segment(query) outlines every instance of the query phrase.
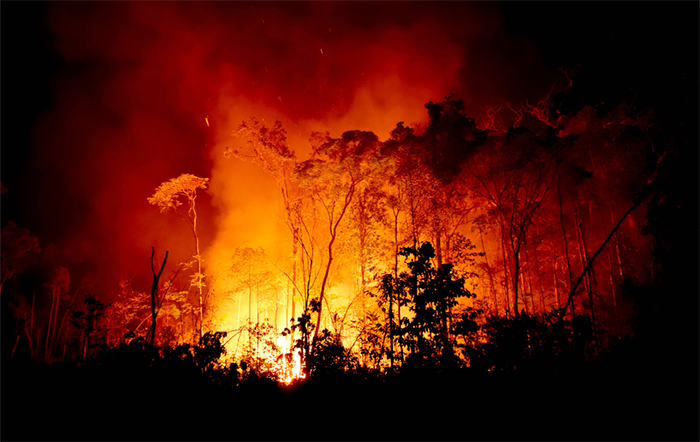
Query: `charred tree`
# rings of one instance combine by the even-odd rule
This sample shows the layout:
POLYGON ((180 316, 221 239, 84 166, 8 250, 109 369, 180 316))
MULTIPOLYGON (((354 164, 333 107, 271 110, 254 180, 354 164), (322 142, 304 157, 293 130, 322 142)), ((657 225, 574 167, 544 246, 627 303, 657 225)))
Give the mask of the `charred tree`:
POLYGON ((158 297, 158 284, 166 264, 168 256, 168 251, 165 252, 164 259, 159 271, 156 274, 154 263, 155 249, 153 246, 150 262, 153 278, 153 282, 151 288, 151 326, 148 334, 150 338, 150 345, 154 347, 156 334, 157 320, 157 308, 159 308, 160 301, 158 297))

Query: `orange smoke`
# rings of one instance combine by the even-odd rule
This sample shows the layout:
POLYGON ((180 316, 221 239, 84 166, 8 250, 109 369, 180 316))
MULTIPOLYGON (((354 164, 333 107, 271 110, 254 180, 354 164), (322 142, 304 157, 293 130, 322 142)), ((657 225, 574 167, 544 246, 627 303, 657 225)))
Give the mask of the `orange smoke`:
MULTIPOLYGON (((135 3, 56 3, 51 6, 48 19, 64 64, 56 74, 55 109, 37 126, 35 165, 60 176, 55 181, 41 184, 46 201, 69 195, 79 209, 71 219, 59 219, 66 231, 59 242, 73 263, 90 262, 95 274, 103 270, 111 279, 134 278, 137 289, 145 290, 149 285, 148 259, 151 245, 160 253, 171 251, 166 275, 192 256, 194 248, 188 228, 173 214, 161 214, 145 201, 159 184, 184 173, 210 178, 210 188, 198 195, 199 230, 206 272, 222 285, 235 247, 263 247, 273 263, 289 258, 288 231, 282 220, 280 199, 274 180, 253 164, 222 157, 225 148, 238 142, 230 135, 242 121, 254 116, 271 124, 280 119, 287 132, 289 144, 303 160, 310 152, 308 137, 315 131, 329 131, 335 138, 352 129, 373 131, 384 141, 399 120, 418 128, 427 121, 426 102, 439 101, 452 92, 465 100, 468 112, 475 112, 495 98, 484 94, 485 86, 495 89, 515 81, 515 68, 496 72, 488 60, 488 43, 501 33, 497 6, 462 3, 284 3, 202 2, 182 3, 141 2, 135 3)), ((510 46, 507 37, 500 38, 498 48, 510 46)), ((525 61, 536 64, 536 53, 525 61)))

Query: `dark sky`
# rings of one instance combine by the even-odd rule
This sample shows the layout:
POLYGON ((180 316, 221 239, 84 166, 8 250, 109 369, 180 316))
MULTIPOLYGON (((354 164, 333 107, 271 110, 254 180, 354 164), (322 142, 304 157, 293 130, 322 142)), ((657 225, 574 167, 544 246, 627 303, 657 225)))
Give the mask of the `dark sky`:
MULTIPOLYGON (((215 114, 211 104, 228 84, 221 78, 227 72, 251 88, 240 95, 246 112, 255 112, 257 106, 303 132, 312 123, 361 124, 352 111, 353 102, 365 86, 376 93, 384 75, 399 73, 400 88, 410 83, 435 102, 454 91, 473 113, 487 104, 538 98, 554 83, 564 81, 557 67, 585 64, 623 81, 650 85, 670 77, 662 74, 682 70, 697 78, 698 52, 698 2, 482 2, 284 3, 212 3, 142 4, 132 9, 114 4, 82 2, 50 5, 37 2, 2 2, 2 182, 9 191, 1 196, 3 225, 9 218, 38 236, 42 244, 58 243, 71 263, 93 271, 142 256, 147 245, 129 246, 153 236, 159 216, 144 201, 158 183, 185 171, 208 177, 216 160, 211 155, 183 147, 217 142, 207 133, 201 116, 215 114), (159 116, 143 128, 132 122, 136 113, 159 116), (132 224, 139 233, 123 234, 124 224, 132 224)), ((396 98, 385 105, 373 101, 378 112, 403 106, 407 102, 396 98)))

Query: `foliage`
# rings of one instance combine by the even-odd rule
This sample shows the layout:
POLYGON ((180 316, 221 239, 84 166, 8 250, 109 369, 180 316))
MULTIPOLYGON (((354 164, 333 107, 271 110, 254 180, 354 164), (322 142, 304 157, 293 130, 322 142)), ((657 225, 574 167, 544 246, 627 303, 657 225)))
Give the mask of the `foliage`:
POLYGON ((94 357, 87 361, 89 366, 100 367, 106 370, 112 370, 125 373, 129 377, 141 378, 139 383, 146 379, 150 379, 155 383, 163 382, 163 387, 171 381, 170 389, 179 382, 203 385, 209 384, 218 385, 225 385, 230 382, 237 383, 237 373, 231 374, 231 367, 223 364, 222 359, 226 352, 222 340, 226 336, 227 332, 207 332, 196 345, 185 344, 156 347, 151 346, 144 336, 136 336, 132 333, 127 333, 118 345, 106 347, 94 357))
MULTIPOLYGON (((387 358, 392 358, 391 349, 386 350, 386 338, 388 334, 388 328, 382 321, 378 312, 368 312, 365 318, 354 322, 362 324, 353 324, 356 330, 359 326, 357 339, 358 351, 360 358, 359 364, 365 368, 373 368, 377 370, 381 367, 382 358, 386 354, 387 358)), ((380 311, 386 314, 386 307, 380 311)))
MULTIPOLYGON (((398 123, 385 143, 368 131, 345 131, 339 139, 323 133, 313 134, 311 159, 297 162, 280 121, 269 128, 255 118, 241 124, 234 136, 246 138, 245 147, 227 150, 226 155, 251 159, 279 181, 293 252, 285 274, 303 298, 303 312, 283 334, 295 338, 294 349, 302 353, 305 372, 314 377, 355 370, 360 366, 385 369, 388 360, 402 366, 467 367, 466 373, 482 372, 558 374, 589 366, 601 352, 603 325, 631 323, 633 333, 618 342, 621 354, 626 341, 638 346, 629 375, 640 366, 666 369, 665 374, 696 370, 696 320, 697 296, 683 284, 695 271, 695 244, 687 233, 697 228, 697 193, 688 190, 687 177, 694 177, 697 152, 697 76, 676 72, 658 90, 629 80, 615 69, 596 73, 584 65, 578 72, 566 71, 570 89, 530 105, 492 107, 487 116, 490 132, 466 115, 464 103, 450 95, 443 102, 426 104, 429 120, 424 130, 398 123), (378 272, 377 309, 359 308, 349 316, 353 327, 321 328, 321 310, 327 305, 334 327, 346 317, 333 310, 331 291, 343 281, 360 301, 369 287, 364 272, 378 272), (652 188, 645 217, 620 215, 647 185, 652 188), (476 297, 464 284, 478 282, 474 267, 489 279, 492 298, 481 296, 477 302, 459 302, 476 297), (496 113, 514 111, 517 118, 510 128, 496 126, 496 113), (469 237, 478 231, 483 252, 477 253, 469 237), (572 317, 556 322, 555 314, 566 315, 568 302, 572 301, 572 317), (608 255, 592 263, 609 241, 608 255), (590 294, 584 301, 577 291, 578 283, 590 294), (349 349, 342 344, 348 337, 356 339, 349 349)), ((251 337, 240 359, 223 365, 225 332, 205 333, 195 345, 174 345, 176 320, 194 313, 184 290, 176 290, 161 313, 164 346, 152 347, 139 335, 148 311, 148 297, 123 283, 116 301, 108 306, 87 294, 83 310, 73 309, 69 320, 80 333, 80 358, 117 367, 109 378, 157 373, 138 385, 146 395, 149 382, 174 372, 172 390, 186 390, 198 382, 237 385, 241 379, 278 379, 283 373, 276 362, 289 358, 277 346, 275 329, 267 323, 247 325, 251 337), (99 355, 88 352, 106 335, 107 348, 99 355), (192 376, 197 382, 180 384, 192 376)), ((28 277, 34 284, 1 287, 12 299, 16 338, 44 339, 49 349, 56 347, 60 300, 69 299, 70 277, 66 268, 48 259, 28 277), (49 287, 33 297, 27 287, 49 287)), ((147 201, 164 212, 188 204, 185 219, 194 232, 197 250, 189 265, 191 287, 204 287, 194 208, 196 191, 207 187, 208 179, 185 174, 161 184, 147 201)), ((246 248, 235 251, 232 268, 235 290, 249 290, 268 302, 276 284, 261 249, 246 248)), ((32 255, 40 252, 38 239, 9 221, 2 230, 2 284, 23 272, 32 255)), ((517 398, 516 414, 535 402, 532 394, 517 398)))
POLYGON ((282 333, 282 337, 291 334, 299 337, 294 340, 292 349, 300 351, 301 356, 302 371, 308 375, 310 368, 310 358, 312 339, 312 335, 315 329, 315 326, 311 319, 312 314, 319 311, 320 302, 316 298, 309 301, 309 305, 296 320, 292 322, 291 330, 286 327, 282 333))
POLYGON ((390 295, 394 295, 402 305, 407 305, 412 313, 412 317, 403 317, 396 327, 390 324, 385 325, 398 336, 399 343, 407 347, 410 352, 410 360, 420 365, 436 365, 453 358, 454 337, 450 333, 450 323, 457 321, 466 324, 463 318, 458 318, 453 310, 459 303, 459 298, 470 298, 476 296, 464 287, 466 278, 457 276, 452 264, 444 264, 435 269, 431 261, 435 256, 435 251, 431 244, 427 242, 417 248, 409 247, 402 249, 399 254, 407 260, 408 272, 403 272, 397 277, 390 273, 382 275, 379 300, 382 307, 390 295))
POLYGON ((269 259, 262 248, 254 249, 250 247, 236 248, 231 258, 231 265, 228 270, 229 279, 232 283, 231 292, 239 295, 239 303, 241 294, 248 295, 248 303, 251 314, 249 319, 252 321, 256 319, 260 309, 267 310, 274 309, 276 302, 276 292, 279 287, 269 259), (255 310, 253 306, 253 292, 255 296, 255 310))
POLYGON ((217 362, 226 352, 226 350, 221 341, 227 334, 227 332, 208 332, 200 338, 198 345, 194 349, 194 358, 195 362, 200 369, 204 371, 208 371, 212 370, 217 362))
POLYGON ((94 348, 97 344, 92 342, 94 335, 97 334, 98 342, 105 343, 105 337, 106 331, 101 320, 105 314, 108 305, 107 305, 96 299, 95 295, 86 294, 83 301, 86 310, 80 310, 72 309, 71 314, 70 321, 72 325, 81 331, 81 338, 78 342, 80 357, 84 359, 88 356, 89 349, 94 348))
POLYGON ((277 342, 278 332, 268 323, 254 323, 249 321, 247 327, 250 337, 249 341, 245 345, 240 361, 241 367, 245 367, 244 370, 243 379, 253 377, 270 379, 275 381, 284 377, 287 368, 285 363, 289 362, 285 355, 282 355, 277 342))
POLYGON ((463 351, 472 368, 478 370, 508 372, 528 372, 532 373, 555 372, 581 367, 593 358, 593 336, 590 318, 584 315, 576 316, 573 321, 555 322, 556 312, 536 316, 523 313, 515 318, 489 317, 483 326, 480 339, 473 341, 471 346, 466 346, 463 351))
POLYGON ((169 209, 176 209, 184 203, 178 199, 182 196, 189 200, 194 200, 196 197, 196 189, 206 189, 209 179, 207 178, 201 178, 191 174, 182 174, 176 178, 171 179, 159 185, 154 194, 148 198, 148 202, 159 207, 162 213, 169 209))
POLYGON ((232 156, 243 159, 251 159, 259 164, 269 173, 277 177, 282 173, 286 162, 294 159, 294 153, 288 146, 286 142, 286 132, 279 121, 276 121, 272 128, 267 128, 264 123, 253 117, 248 122, 243 121, 234 134, 235 137, 246 139, 246 143, 245 148, 231 148, 227 147, 224 154, 227 158, 232 156))
MULTIPOLYGON (((199 307, 199 337, 202 337, 204 324, 204 311, 207 300, 204 290, 206 276, 203 272, 199 237, 197 231, 197 214, 196 207, 197 189, 206 189, 210 178, 201 178, 191 174, 183 174, 161 184, 153 195, 148 198, 148 202, 159 207, 162 213, 171 208, 182 218, 191 230, 195 241, 195 249, 192 259, 197 264, 197 268, 190 277, 190 287, 197 288, 199 297, 198 303, 199 307), (186 198, 187 210, 186 215, 180 212, 179 207, 183 204, 179 197, 186 198)), ((190 264, 182 264, 187 267, 190 264)), ((157 279, 154 270, 154 278, 157 279)), ((167 260, 167 250, 165 259, 167 260)))
POLYGON ((357 358, 352 355, 343 345, 339 335, 333 334, 325 329, 315 338, 313 349, 310 358, 310 374, 313 376, 337 374, 353 370, 357 365, 357 358))
POLYGON ((106 307, 104 316, 105 326, 109 331, 108 343, 113 344, 120 340, 127 333, 138 333, 142 326, 147 323, 150 313, 150 297, 147 293, 134 290, 131 285, 131 281, 126 279, 119 280, 119 290, 111 303, 106 307))
POLYGON ((423 138, 425 145, 429 146, 427 163, 431 168, 436 177, 443 183, 449 183, 460 173, 462 164, 471 156, 478 147, 486 142, 487 132, 478 128, 474 120, 465 114, 463 101, 454 99, 454 95, 450 95, 442 102, 436 103, 430 102, 425 105, 430 119, 423 138))

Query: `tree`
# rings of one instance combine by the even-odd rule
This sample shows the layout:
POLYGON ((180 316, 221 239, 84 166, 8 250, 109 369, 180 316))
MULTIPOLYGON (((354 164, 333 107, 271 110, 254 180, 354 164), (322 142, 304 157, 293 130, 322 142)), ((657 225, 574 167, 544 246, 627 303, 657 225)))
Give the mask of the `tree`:
POLYGON ((506 135, 479 152, 469 163, 468 172, 474 179, 473 191, 484 199, 492 207, 492 214, 498 217, 513 259, 512 285, 513 289, 513 304, 515 316, 519 314, 518 307, 521 251, 534 216, 554 183, 554 155, 563 145, 565 141, 547 136, 537 137, 526 129, 511 129, 506 135))
MULTIPOLYGON (((291 313, 292 329, 296 329, 293 323, 296 317, 296 293, 303 302, 305 312, 308 308, 309 296, 313 278, 313 267, 315 251, 315 245, 313 228, 307 224, 308 210, 308 195, 304 190, 299 188, 294 172, 297 166, 294 152, 287 144, 286 132, 278 120, 270 129, 262 122, 252 117, 247 121, 243 121, 234 133, 234 137, 245 139, 245 145, 238 148, 227 147, 224 152, 225 158, 233 157, 243 160, 250 160, 274 177, 280 190, 285 210, 284 220, 292 236, 291 272, 282 271, 292 284, 292 293, 287 295, 291 302, 291 313)), ((295 336, 290 332, 290 346, 295 336)))
POLYGON ((372 174, 380 144, 375 134, 371 132, 347 131, 338 139, 331 138, 329 134, 316 133, 311 137, 314 141, 312 158, 299 164, 295 172, 302 186, 308 189, 316 202, 322 206, 325 217, 327 232, 326 262, 323 277, 319 288, 318 305, 318 314, 315 327, 314 341, 318 335, 322 316, 324 298, 334 257, 334 245, 340 233, 339 227, 360 189, 360 184, 372 174))
POLYGON ((465 278, 457 275, 452 264, 444 264, 436 268, 431 261, 435 256, 435 249, 427 241, 417 248, 411 247, 402 248, 400 255, 407 259, 408 272, 402 272, 397 279, 392 273, 383 274, 382 279, 380 301, 387 299, 390 294, 398 295, 405 300, 413 316, 403 318, 396 333, 400 341, 411 351, 407 363, 413 361, 421 365, 430 364, 450 363, 454 358, 452 333, 458 324, 471 320, 468 316, 456 317, 452 308, 457 306, 461 297, 470 298, 476 296, 464 287, 465 278))
POLYGON ((431 169, 434 175, 444 184, 450 183, 455 177, 459 175, 463 164, 475 153, 476 149, 487 141, 487 132, 478 128, 474 120, 465 115, 463 100, 454 100, 454 94, 445 97, 445 101, 437 103, 428 102, 425 106, 428 111, 430 121, 422 137, 422 143, 427 147, 426 152, 427 156, 426 163, 431 169))
POLYGON ((130 333, 137 334, 141 326, 147 322, 150 305, 150 299, 147 293, 135 291, 131 286, 131 281, 125 278, 119 281, 119 286, 118 291, 113 300, 106 308, 105 317, 108 323, 108 329, 110 333, 108 336, 108 344, 113 345, 117 344, 126 333, 130 333))
POLYGON ((148 198, 148 202, 159 207, 162 213, 168 210, 173 210, 182 218, 192 231, 195 243, 195 254, 194 258, 197 264, 197 272, 192 276, 191 286, 196 287, 199 295, 199 336, 203 336, 203 324, 204 308, 203 291, 205 275, 202 272, 202 258, 200 252, 200 247, 199 238, 197 232, 197 218, 196 205, 197 189, 206 189, 209 178, 201 178, 191 174, 181 174, 181 175, 161 184, 152 196, 148 198), (185 199, 187 207, 187 211, 183 214, 179 207, 183 205, 181 198, 185 199))
POLYGON ((155 248, 152 246, 152 253, 150 261, 153 278, 153 282, 151 288, 151 316, 152 320, 151 329, 149 330, 150 338, 150 345, 153 346, 155 341, 157 322, 157 309, 160 310, 160 306, 162 305, 163 299, 158 297, 158 284, 166 264, 168 256, 168 251, 166 251, 163 262, 159 271, 156 273, 153 259, 155 255, 155 248))
MULTIPOLYGON (((93 295, 87 294, 84 299, 85 311, 73 310, 71 313, 70 322, 81 331, 81 337, 78 343, 78 349, 79 357, 84 360, 87 359, 89 349, 93 346, 92 341, 95 332, 102 332, 101 321, 108 306, 100 301, 93 295)), ((103 341, 106 336, 101 336, 103 341)))
POLYGON ((240 326, 240 311, 241 305, 240 296, 246 290, 248 297, 248 319, 245 324, 252 323, 256 324, 260 323, 260 311, 261 297, 265 301, 272 297, 274 292, 273 281, 273 274, 269 264, 268 258, 262 248, 254 249, 250 247, 237 248, 231 258, 231 264, 228 274, 233 283, 231 292, 239 294, 237 303, 238 315, 237 321, 240 326), (253 318, 253 293, 255 293, 255 308, 256 316, 253 318))
MULTIPOLYGON (((402 245, 416 247, 429 229, 430 221, 431 197, 440 186, 440 182, 434 177, 426 162, 422 137, 416 136, 412 128, 404 126, 404 122, 399 122, 382 148, 382 157, 387 159, 385 168, 387 177, 384 192, 391 215, 394 247, 390 255, 393 260, 394 279, 398 279, 399 253, 402 245), (399 224, 402 213, 404 220, 403 227, 399 224)), ((387 332, 390 340, 390 362, 393 366, 395 353, 394 348, 395 333, 393 331, 394 323, 402 323, 402 307, 406 304, 399 293, 390 290, 386 292, 388 304, 386 311, 389 328, 387 332), (396 304, 396 316, 393 310, 396 304)), ((399 341, 401 362, 403 360, 403 343, 399 341)))

